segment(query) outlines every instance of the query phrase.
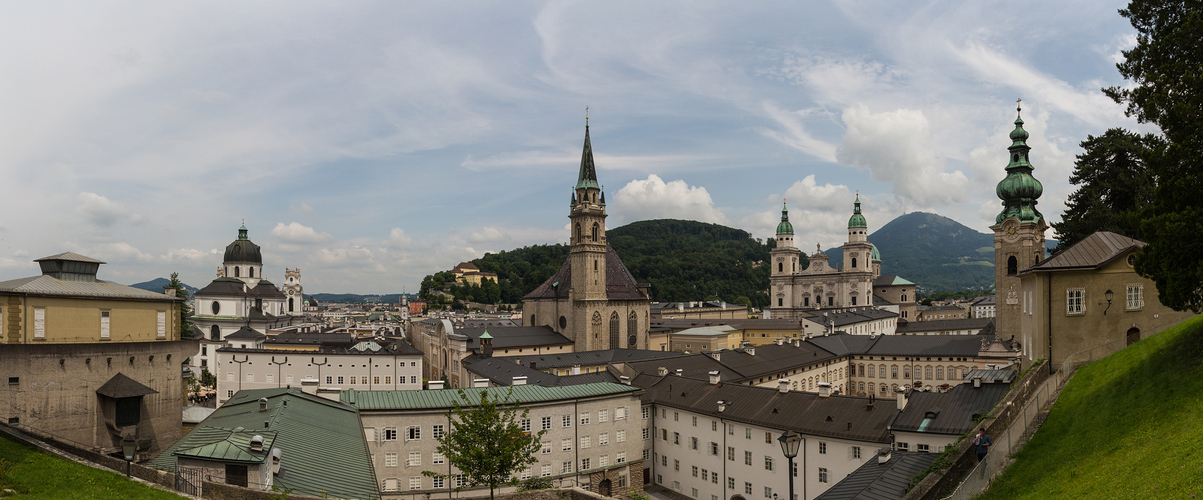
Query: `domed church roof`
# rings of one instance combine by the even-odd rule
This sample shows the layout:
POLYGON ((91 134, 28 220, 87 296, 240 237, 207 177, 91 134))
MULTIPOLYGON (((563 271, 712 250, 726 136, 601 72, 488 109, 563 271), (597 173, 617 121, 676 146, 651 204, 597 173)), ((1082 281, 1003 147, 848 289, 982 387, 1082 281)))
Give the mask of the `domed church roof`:
POLYGON ((225 248, 224 263, 247 263, 262 264, 262 257, 260 247, 249 240, 247 236, 248 231, 244 224, 239 230, 239 237, 225 248))

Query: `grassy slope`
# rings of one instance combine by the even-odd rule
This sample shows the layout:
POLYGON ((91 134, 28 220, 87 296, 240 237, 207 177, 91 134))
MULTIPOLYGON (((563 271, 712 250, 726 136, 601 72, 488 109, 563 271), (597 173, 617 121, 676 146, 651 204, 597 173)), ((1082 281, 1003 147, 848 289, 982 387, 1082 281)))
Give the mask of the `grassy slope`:
POLYGON ((1064 390, 1045 424, 983 499, 1052 498, 1192 498, 1203 493, 1203 315, 1190 320, 1079 370, 1064 390))
POLYGON ((6 497, 0 492, 0 498, 30 499, 181 499, 182 497, 129 480, 115 473, 96 469, 51 455, 0 436, 0 491, 7 488, 17 492, 16 496, 6 497))

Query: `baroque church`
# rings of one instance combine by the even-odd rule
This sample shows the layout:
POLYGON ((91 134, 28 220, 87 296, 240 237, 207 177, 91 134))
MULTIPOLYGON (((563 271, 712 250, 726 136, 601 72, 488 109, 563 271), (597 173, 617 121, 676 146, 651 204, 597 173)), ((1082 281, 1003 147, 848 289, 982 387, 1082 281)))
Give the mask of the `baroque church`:
POLYGON ((217 278, 193 295, 193 335, 201 339, 201 351, 192 358, 191 366, 197 371, 208 366, 215 357, 215 349, 224 347, 229 337, 264 336, 268 330, 301 323, 305 314, 299 269, 287 269, 283 290, 264 278, 261 248, 248 239, 248 230, 245 225, 239 228, 237 239, 226 247, 222 266, 217 273, 217 278))
POLYGON ((1023 308, 1020 303, 1020 279, 1018 273, 1039 263, 1045 256, 1045 232, 1049 227, 1044 217, 1035 207, 1044 187, 1032 174, 1034 169, 1029 160, 1030 147, 1025 143, 1029 135, 1023 128, 1023 121, 1020 115, 1021 107, 1017 107, 1017 117, 1014 123, 1015 127, 1008 137, 1014 142, 1008 147, 1010 161, 1006 168, 1007 175, 997 185, 996 194, 1002 201, 1003 209, 996 217, 996 225, 989 227, 994 233, 996 279, 995 283, 996 301, 996 331, 1000 338, 1020 335, 1020 319, 1023 308))
POLYGON ((577 182, 571 196, 569 215, 571 226, 569 257, 555 274, 522 299, 526 326, 546 326, 573 341, 577 352, 623 348, 649 349, 650 298, 648 294, 649 285, 637 282, 606 239, 606 204, 604 190, 598 182, 586 118, 585 138, 577 182))
POLYGON ((829 264, 827 255, 816 244, 816 253, 809 255, 809 266, 800 270, 802 251, 796 247, 793 227, 789 220, 787 207, 783 204, 781 221, 777 227, 776 246, 770 253, 770 305, 765 309, 771 319, 799 319, 810 316, 809 310, 879 306, 897 306, 900 320, 914 319, 915 303, 914 283, 897 276, 881 276, 881 257, 878 250, 867 238, 869 233, 866 219, 863 215, 858 194, 848 224, 848 238, 842 247, 844 267, 838 269, 829 264))

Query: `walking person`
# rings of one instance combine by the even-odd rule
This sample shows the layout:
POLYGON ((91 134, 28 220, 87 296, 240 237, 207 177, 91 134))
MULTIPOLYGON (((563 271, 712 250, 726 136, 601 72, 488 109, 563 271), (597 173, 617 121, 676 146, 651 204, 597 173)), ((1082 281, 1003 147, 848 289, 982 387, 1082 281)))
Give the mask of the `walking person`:
POLYGON ((977 456, 979 463, 984 459, 987 454, 992 443, 989 436, 980 428, 972 442, 976 449, 977 456))

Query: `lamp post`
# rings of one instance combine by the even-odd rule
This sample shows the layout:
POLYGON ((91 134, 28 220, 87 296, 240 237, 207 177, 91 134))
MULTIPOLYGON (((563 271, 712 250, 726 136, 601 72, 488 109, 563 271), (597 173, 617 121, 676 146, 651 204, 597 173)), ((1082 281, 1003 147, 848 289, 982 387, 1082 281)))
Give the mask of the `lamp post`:
POLYGON ((1113 299, 1114 293, 1111 289, 1107 289, 1105 293, 1105 299, 1107 303, 1107 307, 1105 309, 1103 313, 1105 315, 1110 306, 1113 299))
POLYGON ((122 438, 122 449, 124 458, 127 462, 127 478, 129 478, 131 474, 131 462, 135 459, 136 447, 136 441, 133 436, 129 435, 122 438))
POLYGON ((778 439, 784 454, 788 462, 787 475, 789 486, 789 500, 794 500, 793 461, 797 455, 802 438, 798 433, 788 430, 786 430, 778 439))

